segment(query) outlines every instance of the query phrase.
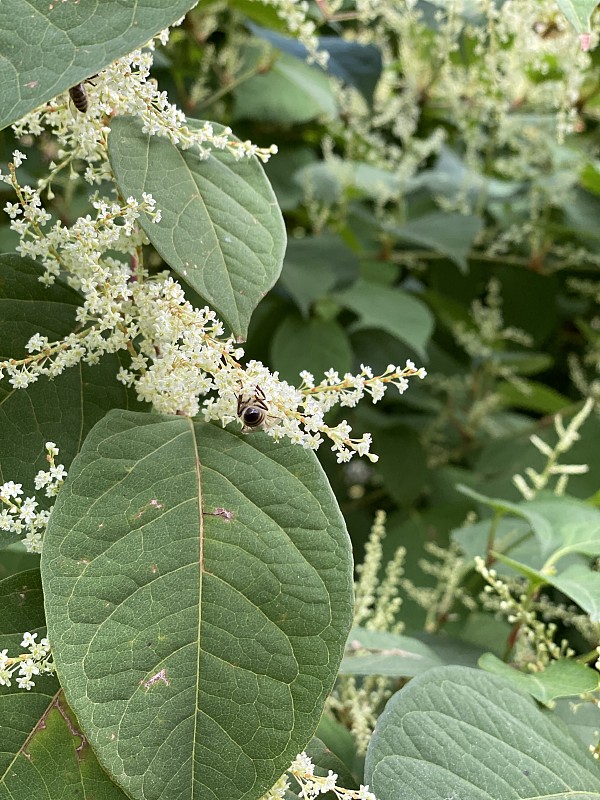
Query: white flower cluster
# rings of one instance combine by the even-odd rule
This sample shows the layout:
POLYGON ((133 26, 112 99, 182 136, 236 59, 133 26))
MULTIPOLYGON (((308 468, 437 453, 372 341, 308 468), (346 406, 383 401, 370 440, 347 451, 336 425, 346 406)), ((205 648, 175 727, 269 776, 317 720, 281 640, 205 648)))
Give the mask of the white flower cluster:
POLYGON ((12 127, 17 136, 40 136, 45 130, 57 138, 58 148, 56 160, 50 163, 50 175, 40 188, 47 186, 59 171, 70 165, 77 158, 88 162, 83 177, 90 183, 100 184, 104 180, 111 180, 106 150, 111 118, 118 115, 134 115, 142 122, 144 132, 168 138, 173 143, 187 149, 195 146, 199 158, 208 158, 211 148, 228 151, 238 160, 255 155, 265 163, 278 147, 261 148, 248 141, 241 142, 232 137, 232 130, 227 127, 217 133, 209 121, 197 128, 189 126, 184 113, 168 101, 167 93, 158 90, 155 80, 149 78, 154 56, 151 49, 137 50, 115 62, 82 85, 88 99, 88 106, 85 113, 81 113, 72 107, 67 93, 26 116, 12 127))
POLYGON ((293 777, 299 786, 300 790, 298 797, 304 800, 315 800, 321 795, 332 792, 338 800, 376 800, 375 795, 369 791, 369 785, 361 785, 358 790, 350 790, 337 785, 338 776, 330 769, 327 776, 321 777, 314 774, 315 767, 307 753, 302 752, 296 758, 289 769, 263 797, 262 800, 282 800, 290 790, 290 784, 288 773, 293 777))
MULTIPOLYGON (((36 553, 41 552, 43 535, 49 519, 50 511, 41 509, 35 497, 22 498, 23 493, 22 484, 16 484, 12 480, 0 485, 0 501, 5 507, 0 512, 0 530, 13 533, 24 534, 24 542, 27 552, 36 553)), ((46 471, 40 470, 35 477, 35 488, 39 490, 44 488, 47 497, 55 497, 63 483, 67 473, 63 464, 55 465, 55 457, 59 451, 54 442, 49 442, 45 444, 48 452, 47 459, 51 467, 46 471)))
POLYGON ((50 645, 47 638, 42 638, 39 643, 35 643, 38 633, 25 632, 20 647, 28 648, 28 652, 9 658, 7 649, 0 651, 0 685, 10 687, 14 674, 18 674, 16 681, 19 688, 29 690, 36 685, 31 676, 45 674, 52 674, 55 668, 53 659, 50 650, 50 645))

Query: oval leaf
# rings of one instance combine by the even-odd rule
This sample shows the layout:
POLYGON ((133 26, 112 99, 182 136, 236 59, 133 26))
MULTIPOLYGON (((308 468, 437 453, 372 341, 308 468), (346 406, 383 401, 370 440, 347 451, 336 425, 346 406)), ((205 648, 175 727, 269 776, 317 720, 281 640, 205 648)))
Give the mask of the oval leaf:
POLYGON ((425 349, 433 330, 434 322, 431 312, 420 300, 401 290, 370 283, 361 279, 354 286, 347 290, 334 295, 336 301, 355 312, 361 319, 354 329, 373 328, 383 330, 399 339, 411 347, 421 357, 425 357, 425 349))
POLYGON ((451 797, 466 800, 509 800, 538 797, 569 798, 600 798, 600 778, 596 765, 582 746, 557 719, 546 716, 537 708, 533 700, 499 678, 470 668, 450 666, 434 669, 415 679, 391 699, 380 719, 369 746, 365 767, 366 779, 379 800, 446 800, 451 797))
POLYGON ((293 445, 276 445, 263 433, 245 436, 184 418, 112 412, 91 431, 54 507, 41 558, 50 639, 69 702, 106 770, 133 798, 257 798, 276 781, 313 734, 342 656, 352 613, 352 566, 349 540, 334 498, 314 454, 293 445))
POLYGON ((143 45, 154 35, 174 22, 195 5, 195 0, 138 0, 134 3, 49 2, 45 0, 2 0, 0 7, 0 84, 2 91, 0 114, 0 129, 19 119, 43 103, 98 71, 116 59, 143 45))
MULTIPOLYGON (((172 268, 226 320, 237 336, 245 337, 251 313, 279 276, 286 244, 285 227, 274 193, 256 157, 238 161, 228 152, 213 150, 207 159, 201 159, 193 149, 182 150, 164 138, 142 133, 141 124, 131 116, 112 120, 109 141, 109 156, 116 181, 123 196, 141 198, 143 192, 151 192, 162 215, 161 223, 154 224, 143 214, 140 224, 159 253, 172 268)), ((224 129, 215 123, 217 133, 224 129)))

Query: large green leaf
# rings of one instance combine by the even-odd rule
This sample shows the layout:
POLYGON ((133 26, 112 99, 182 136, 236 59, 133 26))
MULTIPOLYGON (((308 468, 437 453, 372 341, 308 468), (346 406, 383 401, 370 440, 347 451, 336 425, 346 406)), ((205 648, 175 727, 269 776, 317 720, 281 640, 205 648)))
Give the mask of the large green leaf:
POLYGON ((354 329, 374 328, 386 331, 408 345, 421 357, 425 357, 425 349, 433 330, 434 322, 431 312, 419 299, 401 290, 370 283, 360 279, 349 289, 335 295, 336 301, 355 312, 360 318, 354 329))
MULTIPOLYGON (((68 467, 89 430, 111 407, 136 407, 129 391, 114 378, 119 368, 119 357, 108 354, 96 366, 78 364, 51 381, 43 377, 25 389, 13 389, 6 378, 0 385, 0 482, 12 480, 23 485, 25 495, 34 493, 33 479, 38 470, 47 468, 45 442, 54 441, 60 447, 59 462, 68 467)), ((15 255, 3 254, 0 258, 0 357, 24 357, 24 345, 34 333, 39 332, 51 340, 60 339, 74 330, 76 310, 80 302, 79 295, 59 280, 51 287, 45 288, 38 279, 42 269, 32 261, 15 255)), ((19 538, 0 531, 0 548, 19 538)), ((38 499, 42 505, 47 501, 41 492, 38 499)))
POLYGON ((315 456, 295 445, 276 444, 262 432, 244 436, 219 427, 182 418, 111 411, 90 433, 53 510, 41 560, 50 638, 67 698, 106 770, 133 798, 219 798, 253 800, 271 786, 313 735, 342 656, 352 613, 352 567, 349 540, 335 500, 315 456))
MULTIPOLYGON (((14 684, 10 687, 0 686, 0 728, 2 735, 0 753, 0 800, 27 800, 31 798, 46 798, 50 800, 64 800, 68 795, 83 800, 125 800, 125 796, 104 774, 63 697, 55 677, 35 677, 35 687, 27 692, 14 684)), ((21 652, 20 641, 25 630, 38 633, 39 639, 45 635, 45 625, 41 582, 38 570, 30 570, 0 581, 0 650, 7 648, 11 657, 21 652)))
POLYGON ((127 3, 99 2, 49 2, 45 0, 2 0, 0 7, 0 84, 2 88, 0 112, 0 129, 13 122, 54 96, 97 72, 117 58, 129 53, 142 45, 158 32, 179 18, 195 5, 195 0, 139 0, 127 3))
POLYGON ((433 669, 412 681, 392 698, 379 720, 368 750, 365 768, 366 780, 379 800, 446 800, 451 797, 466 800, 515 800, 519 798, 551 797, 556 799, 574 797, 589 800, 600 797, 600 776, 596 765, 584 748, 557 719, 546 716, 537 709, 534 701, 500 678, 473 669, 452 666, 433 669))
MULTIPOLYGON (((258 160, 254 157, 238 161, 229 152, 213 150, 207 159, 201 159, 194 149, 182 150, 167 140, 142 132, 141 125, 134 117, 121 117, 112 121, 109 139, 109 155, 116 181, 123 195, 141 198, 144 191, 152 194, 162 215, 161 223, 154 224, 143 214, 140 223, 154 246, 169 265, 226 320, 236 335, 245 337, 251 314, 258 303, 275 282, 281 269, 286 242, 285 227, 274 193, 258 160)), ((223 126, 214 125, 217 133, 223 126)))

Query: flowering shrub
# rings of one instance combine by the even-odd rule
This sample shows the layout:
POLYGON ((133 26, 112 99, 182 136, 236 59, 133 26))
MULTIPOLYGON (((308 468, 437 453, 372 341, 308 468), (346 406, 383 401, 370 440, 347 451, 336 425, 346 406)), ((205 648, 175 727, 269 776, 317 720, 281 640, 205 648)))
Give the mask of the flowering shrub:
POLYGON ((134 7, 12 1, 10 25, 0 20, 0 49, 9 64, 1 109, 0 188, 6 223, 0 231, 0 729, 9 730, 0 797, 61 796, 72 781, 84 796, 263 800, 328 797, 340 800, 598 794, 596 722, 600 631, 600 524, 597 503, 599 359, 597 218, 600 184, 595 138, 598 100, 595 4, 538 1, 464 4, 243 0, 192 7, 192 1, 142 0, 134 7))

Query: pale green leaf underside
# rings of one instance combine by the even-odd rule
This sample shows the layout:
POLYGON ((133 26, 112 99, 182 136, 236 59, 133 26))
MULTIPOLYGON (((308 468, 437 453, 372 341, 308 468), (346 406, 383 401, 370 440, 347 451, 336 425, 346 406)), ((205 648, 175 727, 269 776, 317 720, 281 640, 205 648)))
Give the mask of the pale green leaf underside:
POLYGON ((255 800, 273 783, 312 736, 337 671, 350 624, 352 593, 350 545, 340 513, 315 456, 296 446, 276 445, 262 433, 245 436, 183 418, 112 412, 91 431, 59 497, 45 541, 42 564, 49 632, 66 695, 105 769, 134 798, 255 800))
POLYGON ((71 2, 43 0, 2 0, 0 6, 0 129, 20 118, 43 103, 98 71, 116 59, 140 47, 154 35, 186 13, 195 3, 190 0, 132 0, 128 2, 71 2))
POLYGON ((433 669, 412 681, 391 700, 380 718, 368 750, 365 771, 367 781, 379 800, 460 800, 515 800, 519 798, 600 798, 600 776, 597 766, 580 742, 573 739, 565 726, 556 718, 542 714, 533 700, 500 678, 469 668, 452 666, 433 669))
POLYGON ((415 638, 382 631, 372 631, 357 627, 352 629, 348 642, 346 655, 340 669, 340 674, 369 675, 381 675, 397 677, 418 675, 435 666, 441 665, 442 661, 430 647, 415 638))
MULTIPOLYGON (((116 180, 122 195, 141 198, 143 192, 151 192, 162 215, 160 223, 154 224, 144 215, 139 221, 152 243, 171 268, 225 319, 236 335, 245 337, 252 312, 280 274, 286 243, 285 228, 275 195, 257 158, 237 160, 229 153, 213 149, 208 159, 201 159, 195 149, 181 150, 166 139, 142 133, 140 124, 131 116, 113 119, 109 141, 109 155, 116 180)), ((215 132, 221 131, 223 127, 214 124, 215 132)))
POLYGON ((556 0, 558 6, 578 34, 590 32, 590 17, 597 5, 596 0, 556 0))

